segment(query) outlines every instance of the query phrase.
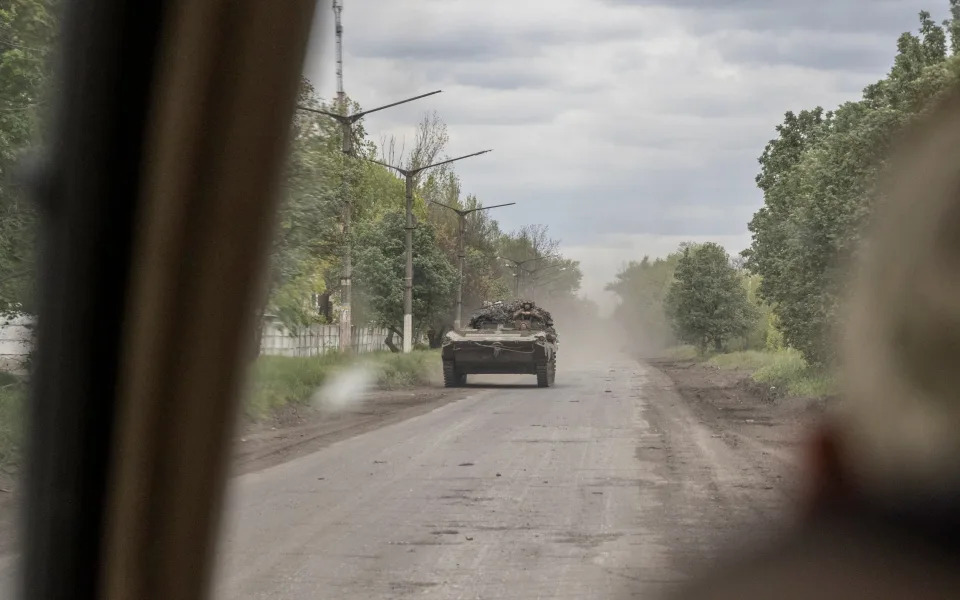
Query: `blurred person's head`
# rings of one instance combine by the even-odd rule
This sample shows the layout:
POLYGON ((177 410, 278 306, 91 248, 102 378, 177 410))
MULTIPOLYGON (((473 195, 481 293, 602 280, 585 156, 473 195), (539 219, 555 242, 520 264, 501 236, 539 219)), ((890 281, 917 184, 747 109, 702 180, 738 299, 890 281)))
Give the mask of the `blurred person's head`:
POLYGON ((701 600, 747 600, 757 598, 960 598, 960 573, 955 569, 960 550, 960 360, 960 89, 918 120, 901 139, 879 189, 881 195, 855 261, 845 311, 842 315, 841 360, 842 396, 809 446, 813 486, 810 506, 817 515, 782 543, 739 563, 728 565, 676 596, 701 600))
POLYGON ((842 320, 842 399, 815 446, 814 475, 818 501, 856 498, 899 507, 920 501, 925 504, 942 503, 960 497, 960 95, 955 94, 916 124, 901 140, 882 185, 882 192, 851 275, 851 292, 842 320))

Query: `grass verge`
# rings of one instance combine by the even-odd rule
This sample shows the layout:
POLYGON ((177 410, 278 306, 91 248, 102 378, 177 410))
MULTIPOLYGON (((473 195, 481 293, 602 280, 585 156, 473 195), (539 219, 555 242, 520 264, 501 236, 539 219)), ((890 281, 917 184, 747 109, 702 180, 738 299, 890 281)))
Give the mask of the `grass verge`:
POLYGON ((317 357, 260 356, 252 368, 248 390, 244 404, 244 412, 249 419, 258 420, 287 405, 307 405, 312 396, 331 376, 352 366, 361 365, 368 369, 367 374, 377 389, 398 389, 427 384, 438 377, 440 366, 439 351, 416 351, 409 354, 375 353, 356 358, 337 353, 332 353, 317 357))
POLYGON ((24 399, 27 393, 27 385, 16 377, 0 371, 0 467, 5 467, 18 463, 22 446, 23 424, 23 413, 24 399))
POLYGON ((701 356, 695 346, 689 345, 682 345, 669 348, 663 352, 665 358, 676 360, 695 360, 701 357, 701 356))
POLYGON ((745 369, 752 372, 752 380, 774 387, 777 394, 800 397, 818 397, 836 394, 835 378, 829 372, 809 366, 798 351, 790 349, 772 352, 760 351, 744 351, 715 355, 706 362, 719 368, 745 369))

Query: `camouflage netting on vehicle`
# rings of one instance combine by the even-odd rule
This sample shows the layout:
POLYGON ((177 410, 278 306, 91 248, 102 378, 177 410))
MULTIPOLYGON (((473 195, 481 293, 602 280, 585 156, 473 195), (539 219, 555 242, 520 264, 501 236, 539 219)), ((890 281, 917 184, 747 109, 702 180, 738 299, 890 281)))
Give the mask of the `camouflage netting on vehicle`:
POLYGON ((511 325, 514 321, 514 316, 518 311, 522 311, 524 304, 529 304, 533 307, 531 311, 546 327, 553 327, 552 317, 549 312, 529 300, 513 300, 511 301, 493 303, 474 312, 469 321, 469 328, 478 329, 491 325, 511 325))

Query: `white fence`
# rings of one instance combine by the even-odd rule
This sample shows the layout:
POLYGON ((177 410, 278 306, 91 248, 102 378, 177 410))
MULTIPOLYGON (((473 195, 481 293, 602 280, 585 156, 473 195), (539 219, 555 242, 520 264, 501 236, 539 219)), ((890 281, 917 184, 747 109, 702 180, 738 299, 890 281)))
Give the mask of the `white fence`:
MULTIPOLYGON (((314 325, 294 333, 288 330, 277 321, 267 318, 264 323, 261 344, 261 354, 266 355, 295 356, 316 356, 338 350, 340 333, 338 325, 314 325)), ((22 372, 27 358, 32 348, 35 317, 28 315, 0 315, 0 371, 22 372)), ((388 349, 384 342, 388 333, 386 329, 367 327, 353 327, 353 345, 357 352, 364 353, 388 349)), ((397 338, 397 345, 402 342, 397 338)))
POLYGON ((17 372, 23 371, 26 359, 32 347, 34 325, 35 321, 31 315, 16 315, 0 314, 0 371, 17 372))
MULTIPOLYGON (((339 325, 314 325, 292 332, 278 322, 266 321, 263 326, 261 345, 261 354, 266 355, 291 356, 317 356, 339 349, 340 335, 339 325)), ((363 353, 388 349, 384 342, 388 333, 386 329, 365 327, 353 327, 352 336, 352 346, 356 352, 363 353)))

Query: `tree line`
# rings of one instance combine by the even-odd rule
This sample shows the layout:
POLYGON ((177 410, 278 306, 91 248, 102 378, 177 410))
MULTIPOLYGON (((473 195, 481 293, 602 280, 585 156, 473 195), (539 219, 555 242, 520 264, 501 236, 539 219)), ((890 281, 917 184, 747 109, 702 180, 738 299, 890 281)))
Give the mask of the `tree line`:
MULTIPOLYGON (((417 125, 413 143, 408 151, 393 137, 374 143, 361 123, 353 127, 355 158, 341 152, 342 130, 331 118, 309 111, 298 111, 294 119, 290 155, 284 180, 277 238, 271 255, 270 280, 262 308, 293 328, 315 322, 333 322, 338 318, 339 279, 348 235, 353 267, 353 322, 382 326, 392 333, 387 345, 393 346, 393 336, 401 337, 403 312, 404 246, 403 181, 383 166, 363 159, 369 158, 410 169, 444 160, 449 137, 445 123, 436 113, 426 114, 417 125), (347 198, 352 208, 352 225, 349 235, 344 231, 342 215, 347 198)), ((479 307, 484 300, 504 299, 517 294, 539 298, 576 296, 582 275, 578 263, 562 256, 546 225, 531 225, 504 233, 496 220, 483 210, 466 216, 463 292, 465 312, 479 307), (529 261, 518 271, 510 261, 529 261)), ((444 206, 467 209, 484 205, 476 195, 463 193, 461 181, 452 165, 444 165, 415 178, 413 250, 414 260, 413 314, 415 333, 424 335, 434 347, 452 326, 459 275, 457 268, 458 216, 444 206)), ((298 105, 334 112, 336 107, 322 100, 308 80, 302 80, 298 105)), ((352 114, 361 108, 352 102, 352 114)))
POLYGON ((629 325, 636 336, 659 348, 681 340, 705 347, 778 347, 783 344, 799 350, 810 365, 826 367, 836 359, 834 335, 847 264, 855 256, 878 193, 877 182, 890 147, 902 127, 927 110, 960 79, 960 0, 949 0, 949 19, 938 23, 927 10, 920 12, 917 32, 905 32, 898 38, 892 67, 885 77, 865 88, 860 98, 828 111, 820 106, 787 112, 759 158, 760 169, 755 182, 763 194, 763 205, 748 224, 753 243, 738 257, 731 258, 716 244, 688 245, 666 258, 629 263, 608 286, 621 300, 615 316, 629 325))
MULTIPOLYGON (((418 124, 409 150, 401 139, 385 138, 375 144, 360 121, 353 128, 356 157, 342 153, 342 128, 330 117, 298 109, 291 125, 291 141, 282 184, 282 200, 270 255, 268 278, 259 302, 259 313, 276 317, 290 329, 337 321, 344 248, 349 240, 353 267, 353 323, 383 326, 399 337, 402 328, 404 259, 403 181, 383 166, 362 159, 371 158, 411 168, 447 159, 447 127, 437 114, 426 114, 418 124), (344 227, 345 198, 350 200, 352 224, 348 234, 344 227)), ((40 138, 46 98, 52 97, 51 58, 57 42, 59 0, 12 0, 0 6, 0 312, 32 312, 37 212, 15 175, 31 147, 40 138)), ((573 299, 580 286, 580 265, 562 256, 546 225, 531 225, 506 233, 488 213, 480 211, 467 216, 463 291, 465 312, 480 306, 482 301, 502 299, 518 294, 539 298, 573 299)), ((433 202, 459 208, 482 207, 481 198, 463 193, 461 181, 451 164, 426 172, 415 181, 414 279, 413 310, 415 334, 423 334, 435 346, 452 326, 459 275, 457 265, 458 222, 455 214, 433 202)), ((297 105, 339 113, 339 107, 324 101, 309 81, 302 79, 297 105)), ((352 115, 361 107, 346 98, 352 115)))

